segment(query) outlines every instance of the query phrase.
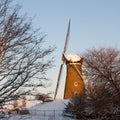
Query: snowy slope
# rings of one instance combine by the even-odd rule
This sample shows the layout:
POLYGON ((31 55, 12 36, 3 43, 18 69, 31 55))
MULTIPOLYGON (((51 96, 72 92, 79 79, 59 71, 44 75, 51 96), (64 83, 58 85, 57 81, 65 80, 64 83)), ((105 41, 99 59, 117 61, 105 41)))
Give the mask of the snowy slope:
MULTIPOLYGON (((30 106, 28 107, 30 114, 28 115, 18 115, 20 114, 12 116, 7 118, 9 120, 73 120, 67 117, 63 116, 63 111, 66 106, 66 104, 67 104, 69 100, 56 100, 51 102, 45 102, 44 104, 42 103, 38 103, 40 104, 33 105, 33 102, 32 104, 33 106, 30 105, 30 102, 29 104, 30 106)), ((6 120, 6 117, 5 119, 0 119, 1 120, 6 120)))
POLYGON ((37 104, 29 109, 32 110, 64 110, 65 107, 69 100, 57 100, 50 102, 46 102, 43 104, 37 104))

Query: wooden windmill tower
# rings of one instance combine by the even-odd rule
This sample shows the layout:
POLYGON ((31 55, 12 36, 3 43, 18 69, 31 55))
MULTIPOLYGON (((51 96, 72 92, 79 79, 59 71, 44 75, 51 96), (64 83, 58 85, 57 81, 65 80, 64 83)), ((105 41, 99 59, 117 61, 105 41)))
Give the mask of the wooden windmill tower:
POLYGON ((67 66, 66 75, 65 87, 64 92, 64 99, 68 99, 73 97, 73 96, 77 94, 82 95, 85 93, 85 87, 82 73, 83 59, 83 58, 77 55, 76 54, 72 55, 71 54, 66 57, 65 56, 66 51, 69 38, 70 28, 70 19, 69 21, 68 28, 65 42, 64 49, 62 55, 62 65, 61 63, 60 68, 58 76, 57 84, 54 97, 55 100, 58 91, 59 85, 60 80, 63 67, 64 63, 67 66))

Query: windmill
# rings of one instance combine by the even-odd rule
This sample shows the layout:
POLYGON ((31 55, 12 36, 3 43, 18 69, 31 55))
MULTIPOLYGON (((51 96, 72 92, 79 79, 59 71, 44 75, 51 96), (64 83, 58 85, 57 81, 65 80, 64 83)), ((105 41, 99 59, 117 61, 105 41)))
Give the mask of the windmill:
MULTIPOLYGON (((63 67, 64 63, 67 66, 66 75, 65 87, 64 92, 64 99, 72 98, 75 94, 84 94, 85 90, 85 87, 82 73, 83 59, 83 58, 78 55, 74 54, 71 54, 66 57, 65 56, 65 55, 67 48, 69 38, 70 28, 70 20, 69 20, 67 32, 65 43, 63 51, 61 61, 62 59, 62 63, 61 63, 59 72, 57 82, 56 88, 54 96, 54 100, 55 99, 58 91, 60 81, 63 67)), ((86 70, 85 68, 84 66, 84 70, 86 70)))

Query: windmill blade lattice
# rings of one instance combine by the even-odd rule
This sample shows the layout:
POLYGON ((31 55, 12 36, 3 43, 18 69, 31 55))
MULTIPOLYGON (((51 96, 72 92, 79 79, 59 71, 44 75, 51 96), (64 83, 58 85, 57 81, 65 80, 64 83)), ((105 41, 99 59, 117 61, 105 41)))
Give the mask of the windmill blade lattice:
POLYGON ((60 66, 60 68, 58 76, 57 84, 55 92, 54 99, 55 99, 57 94, 59 85, 62 72, 63 66, 63 62, 60 66))
POLYGON ((58 75, 57 84, 54 96, 54 100, 55 99, 58 91, 60 80, 61 76, 64 63, 65 62, 63 57, 66 52, 67 48, 68 40, 69 40, 70 26, 70 20, 69 20, 67 32, 65 43, 62 55, 62 64, 60 66, 59 74, 58 75))
POLYGON ((68 28, 66 38, 64 47, 63 54, 65 54, 67 47, 69 38, 70 28, 70 19, 69 21, 68 28))

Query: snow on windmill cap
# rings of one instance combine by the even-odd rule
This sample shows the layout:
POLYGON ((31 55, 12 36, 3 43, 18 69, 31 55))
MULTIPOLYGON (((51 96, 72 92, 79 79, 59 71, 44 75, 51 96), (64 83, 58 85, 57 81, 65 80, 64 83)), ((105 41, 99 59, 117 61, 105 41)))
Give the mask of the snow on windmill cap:
POLYGON ((76 62, 81 60, 81 57, 79 55, 75 54, 70 54, 67 56, 67 60, 70 61, 76 62))

